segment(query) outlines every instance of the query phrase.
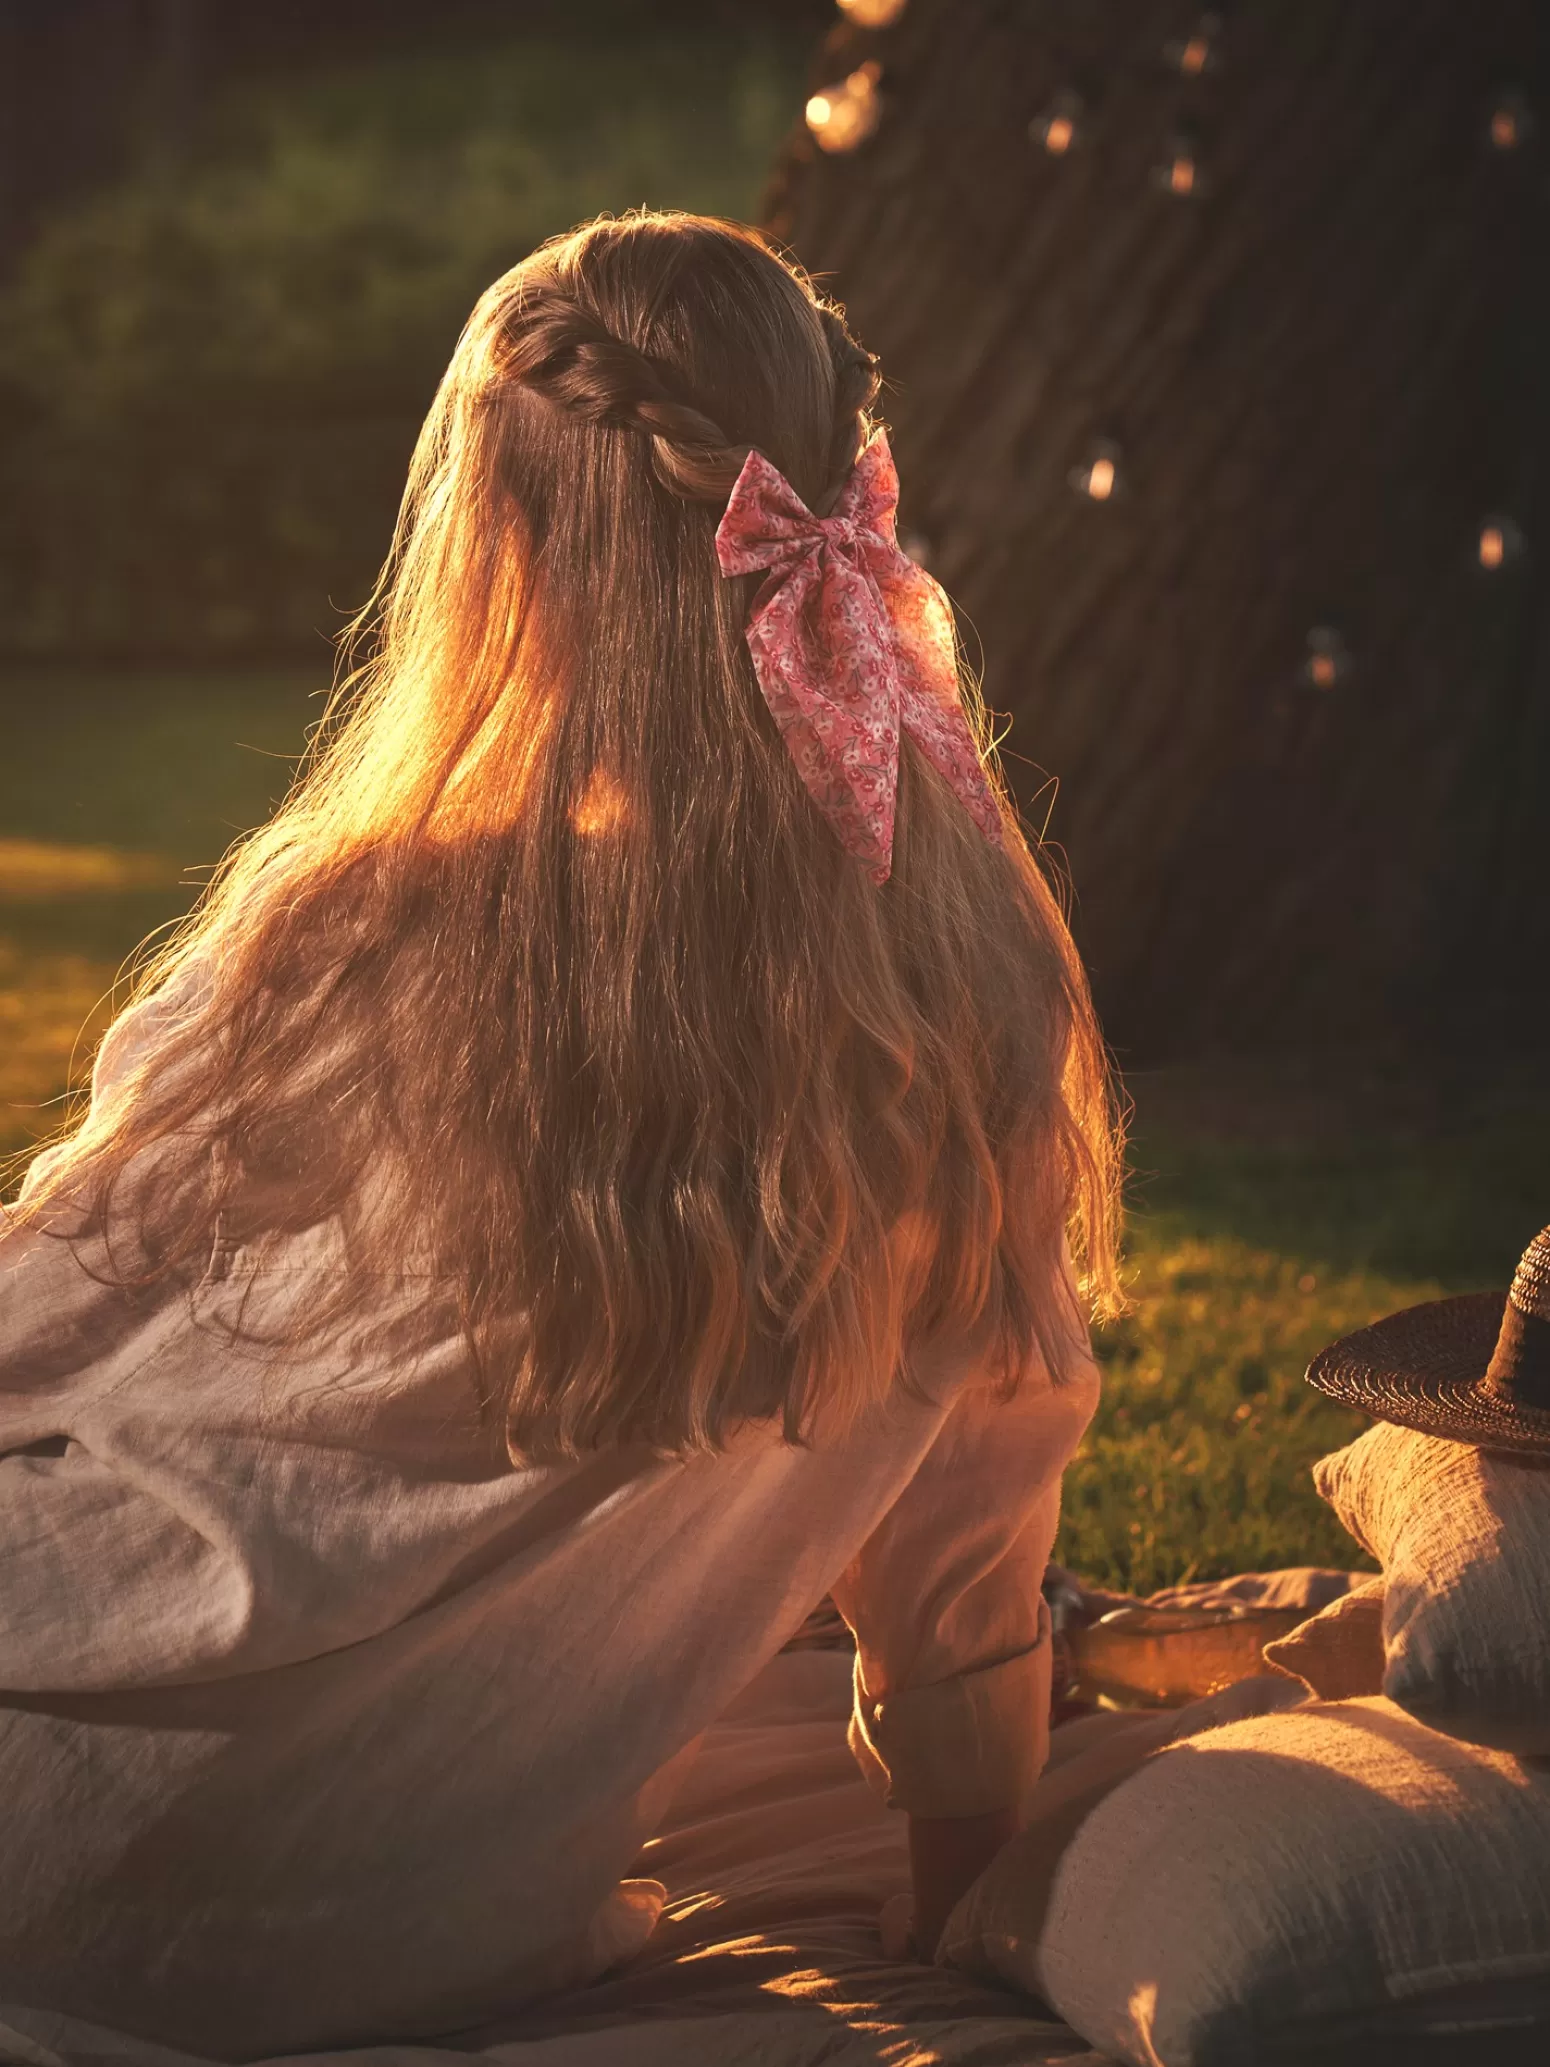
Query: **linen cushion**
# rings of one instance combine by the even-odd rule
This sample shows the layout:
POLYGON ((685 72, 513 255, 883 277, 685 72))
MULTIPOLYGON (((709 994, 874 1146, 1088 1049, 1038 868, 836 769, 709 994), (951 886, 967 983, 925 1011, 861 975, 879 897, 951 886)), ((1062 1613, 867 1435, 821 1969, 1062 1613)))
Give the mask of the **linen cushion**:
POLYGON ((1384 1567, 1384 1693, 1406 1711, 1441 1732, 1522 1755, 1550 1752, 1550 1469, 1387 1424, 1379 1424, 1314 1467, 1315 1484, 1349 1530, 1384 1567))
POLYGON ((1159 1749, 1092 1811, 1065 1849, 1037 1916, 1030 1919, 1024 1839, 1013 1840, 948 1919, 944 1956, 1039 1995, 1101 2052, 1144 2067, 1252 2067, 1252 2063, 1445 2059, 1463 2066, 1544 2055, 1550 2028, 1550 1772, 1430 1731, 1381 1696, 1251 1717, 1159 1749))
POLYGON ((1299 1678, 1315 1696, 1327 1700, 1340 1700, 1378 1694, 1383 1690, 1385 1659, 1382 1628, 1385 1582, 1381 1577, 1366 1579, 1283 1637, 1264 1645, 1263 1658, 1276 1670, 1299 1678))

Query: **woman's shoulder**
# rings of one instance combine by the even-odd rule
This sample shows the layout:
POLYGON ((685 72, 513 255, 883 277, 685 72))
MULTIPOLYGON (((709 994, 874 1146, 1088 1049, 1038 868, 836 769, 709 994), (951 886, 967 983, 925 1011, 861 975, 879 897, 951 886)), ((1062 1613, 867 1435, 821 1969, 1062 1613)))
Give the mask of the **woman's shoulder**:
POLYGON ((119 1088, 142 1063, 151 1059, 168 1038, 193 1021, 212 991, 211 971, 203 959, 191 959, 174 967, 160 980, 142 991, 112 1020, 99 1046, 92 1070, 92 1103, 119 1088))

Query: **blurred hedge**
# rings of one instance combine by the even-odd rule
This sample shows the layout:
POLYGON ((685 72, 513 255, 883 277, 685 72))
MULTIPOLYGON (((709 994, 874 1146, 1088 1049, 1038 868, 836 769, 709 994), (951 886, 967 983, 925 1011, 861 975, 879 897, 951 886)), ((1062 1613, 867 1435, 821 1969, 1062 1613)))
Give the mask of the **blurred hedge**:
POLYGON ((414 432, 475 294, 544 237, 598 211, 648 203, 751 216, 765 167, 799 97, 800 49, 726 34, 687 41, 542 42, 372 64, 218 102, 191 158, 180 167, 155 162, 43 227, 0 299, 0 428, 5 514, 0 521, 0 652, 16 655, 203 659, 312 651, 362 599, 384 552, 414 432))

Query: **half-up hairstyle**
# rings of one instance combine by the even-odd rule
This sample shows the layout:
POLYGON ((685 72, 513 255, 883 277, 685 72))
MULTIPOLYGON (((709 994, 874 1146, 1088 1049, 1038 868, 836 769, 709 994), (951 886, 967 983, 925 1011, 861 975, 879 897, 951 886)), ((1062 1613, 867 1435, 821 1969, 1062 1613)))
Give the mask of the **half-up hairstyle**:
POLYGON ((801 274, 747 230, 693 216, 647 214, 597 222, 536 252, 483 295, 458 346, 416 449, 390 564, 354 635, 359 659, 285 807, 239 849, 149 978, 168 1005, 163 1032, 28 1188, 27 1219, 114 1235, 141 1285, 199 1274, 216 1238, 262 1259, 307 1228, 334 1226, 347 1259, 294 1314, 290 1340, 369 1327, 389 1284, 426 1283, 466 1336, 514 1455, 554 1455, 637 1441, 674 1455, 719 1446, 751 1418, 803 1441, 904 1385, 924 1343, 973 1331, 1010 1387, 1039 1354, 1058 1381, 1077 1353, 1067 1242, 1095 1302, 1112 1298, 1116 1143, 1104 1056, 1082 972, 1056 902, 1000 788, 972 681, 963 690, 1005 818, 1004 845, 992 846, 905 736, 891 879, 878 888, 810 802, 759 692, 743 636, 755 578, 721 579, 714 530, 745 455, 757 446, 818 514, 830 508, 872 427, 877 367, 801 274))

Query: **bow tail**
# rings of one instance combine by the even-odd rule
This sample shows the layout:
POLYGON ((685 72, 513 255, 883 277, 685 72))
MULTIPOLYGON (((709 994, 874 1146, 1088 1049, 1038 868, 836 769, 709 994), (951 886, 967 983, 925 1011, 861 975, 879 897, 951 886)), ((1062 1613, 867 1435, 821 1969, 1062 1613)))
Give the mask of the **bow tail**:
POLYGON ((957 796, 987 841, 994 846, 1003 845, 1003 826, 1000 810, 984 770, 977 744, 961 706, 945 707, 937 697, 911 688, 901 699, 901 722, 922 753, 957 796))
POLYGON ((865 864, 874 881, 881 884, 890 874, 897 781, 898 731, 896 711, 891 724, 860 726, 815 686, 805 671, 790 668, 791 647, 786 629, 756 620, 748 626, 747 641, 760 689, 802 782, 845 849, 865 864))
POLYGON ((951 607, 939 585, 927 572, 900 557, 881 582, 893 628, 900 665, 900 720, 924 755, 955 793, 991 845, 1002 845, 1003 827, 1000 810, 983 766, 980 751, 962 704, 951 607))

